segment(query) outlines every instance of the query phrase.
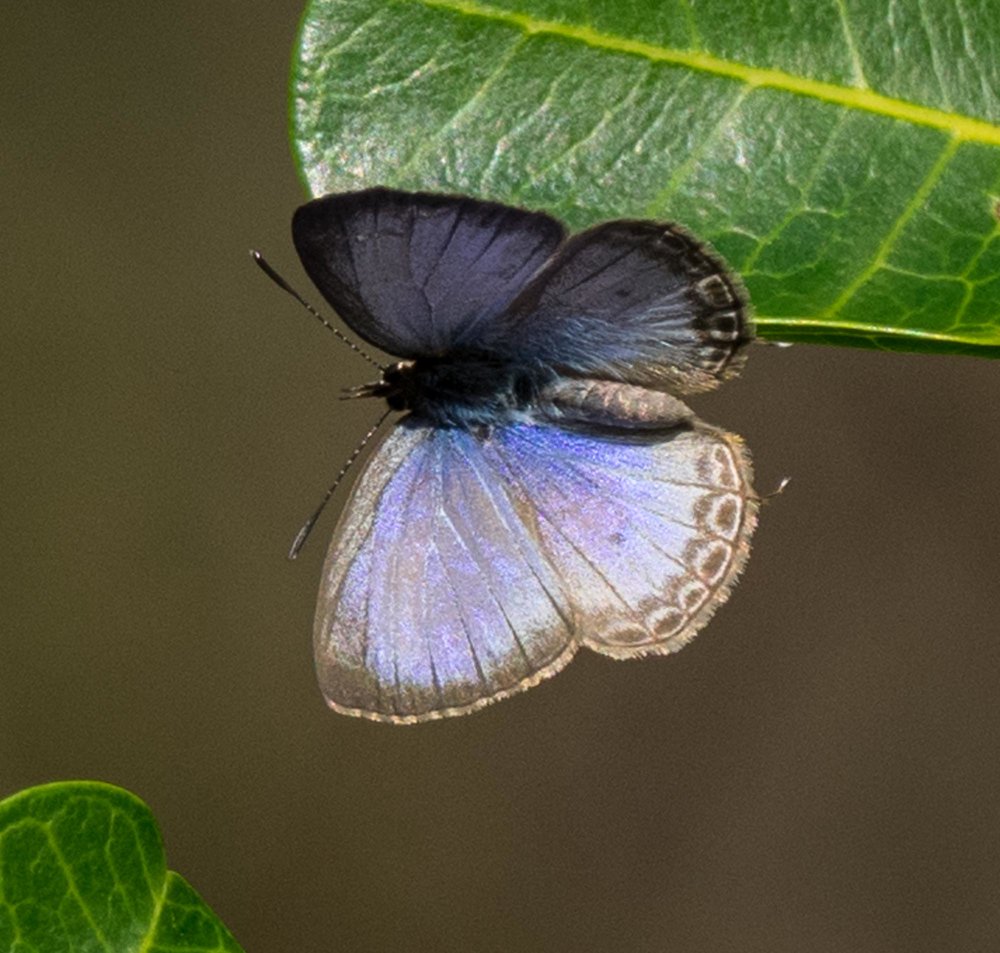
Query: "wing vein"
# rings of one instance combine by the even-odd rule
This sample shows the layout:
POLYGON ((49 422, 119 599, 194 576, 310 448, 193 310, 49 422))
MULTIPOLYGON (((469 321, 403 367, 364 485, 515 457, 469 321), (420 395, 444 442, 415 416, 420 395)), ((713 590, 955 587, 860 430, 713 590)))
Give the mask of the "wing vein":
MULTIPOLYGON (((511 621, 505 606, 497 594, 492 583, 489 573, 483 572, 483 578, 485 585, 485 590, 499 611, 512 637, 519 647, 526 661, 531 662, 520 640, 515 627, 511 621)), ((451 529, 454 539, 477 567, 482 568, 474 557, 463 535, 454 522, 450 514, 445 508, 444 517, 451 529)))
MULTIPOLYGON (((514 539, 520 540, 520 534, 512 532, 512 528, 498 504, 494 494, 499 491, 510 510, 516 513, 517 507, 506 488, 494 481, 486 480, 480 471, 478 463, 470 457, 469 462, 478 482, 492 502, 494 511, 497 517, 514 539)), ((538 582, 539 586, 553 606, 557 615, 563 622, 569 632, 573 631, 572 621, 566 617, 563 607, 550 590, 529 558, 525 557, 520 541, 518 541, 517 548, 518 553, 532 575, 538 582)), ((540 545, 535 545, 533 551, 556 573, 551 561, 540 545)), ((529 527, 522 521, 520 526, 513 529, 524 529, 530 538, 535 538, 529 527)), ((482 466, 488 466, 487 461, 482 461, 482 466)))
MULTIPOLYGON (((452 594, 452 599, 467 642, 472 660, 484 692, 486 696, 493 694, 481 664, 464 611, 463 605, 452 577, 448 562, 442 556, 436 532, 431 540, 435 552, 440 563, 444 580, 452 594)), ((437 470, 438 480, 438 505, 437 509, 440 515, 450 524, 450 518, 446 511, 443 491, 444 483, 443 476, 442 457, 439 453, 437 470)), ((438 530, 442 527, 439 522, 434 529, 438 530)))
MULTIPOLYGON (((536 512, 580 557, 593 571, 598 577, 604 581, 613 594, 631 614, 631 607, 619 591, 598 567, 574 541, 570 538, 537 501, 533 499, 532 504, 536 512)), ((554 492, 566 499, 565 495, 556 487, 554 492)), ((517 480, 523 486, 528 485, 522 480, 517 480)), ((516 465, 511 467, 516 470, 516 465)), ((508 466, 512 462, 508 461, 508 466)), ((547 481, 552 486, 551 481, 547 481)))

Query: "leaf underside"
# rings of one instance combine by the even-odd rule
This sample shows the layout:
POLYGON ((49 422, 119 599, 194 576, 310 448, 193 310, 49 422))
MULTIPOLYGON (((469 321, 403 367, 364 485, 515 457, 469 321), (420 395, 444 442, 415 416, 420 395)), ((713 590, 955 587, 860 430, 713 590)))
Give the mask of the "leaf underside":
POLYGON ((160 834, 147 806, 125 790, 97 782, 64 782, 28 789, 0 802, 0 949, 12 953, 55 953, 90 950, 112 953, 210 953, 241 953, 241 947, 193 889, 176 873, 166 870, 160 834))
POLYGON ((1000 0, 898 0, 891 5, 845 0, 809 4, 768 0, 609 0, 588 4, 570 0, 312 0, 303 21, 292 84, 292 133, 302 175, 313 195, 379 185, 462 192, 551 211, 576 229, 607 218, 638 217, 679 221, 712 243, 743 276, 753 298, 760 335, 777 340, 1000 356, 1000 0))

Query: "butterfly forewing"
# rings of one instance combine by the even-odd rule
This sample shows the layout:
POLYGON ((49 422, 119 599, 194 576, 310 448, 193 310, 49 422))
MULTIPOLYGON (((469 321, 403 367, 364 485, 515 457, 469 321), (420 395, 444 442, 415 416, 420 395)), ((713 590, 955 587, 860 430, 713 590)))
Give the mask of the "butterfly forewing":
POLYGON ((510 345, 574 374, 609 378, 680 393, 706 389, 735 372, 742 360, 742 349, 754 335, 745 292, 715 253, 678 226, 654 222, 623 220, 604 223, 570 238, 512 304, 502 319, 484 330, 492 346, 502 349, 510 345))
POLYGON ((565 231, 559 222, 548 215, 461 196, 398 192, 386 189, 372 189, 361 192, 327 196, 300 207, 293 218, 293 240, 307 273, 336 311, 357 334, 386 351, 405 358, 429 355, 477 342, 479 328, 489 323, 510 303, 561 242, 565 231))

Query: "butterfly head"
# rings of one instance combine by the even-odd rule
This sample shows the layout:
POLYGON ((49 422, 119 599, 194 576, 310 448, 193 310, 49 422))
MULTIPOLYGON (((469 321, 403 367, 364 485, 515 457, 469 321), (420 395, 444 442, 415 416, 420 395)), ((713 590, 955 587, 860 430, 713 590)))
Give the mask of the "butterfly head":
POLYGON ((414 364, 414 361, 401 361, 384 367, 381 378, 375 381, 343 389, 342 394, 342 399, 370 398, 368 397, 384 398, 392 410, 403 410, 407 409, 405 397, 405 382, 414 364))

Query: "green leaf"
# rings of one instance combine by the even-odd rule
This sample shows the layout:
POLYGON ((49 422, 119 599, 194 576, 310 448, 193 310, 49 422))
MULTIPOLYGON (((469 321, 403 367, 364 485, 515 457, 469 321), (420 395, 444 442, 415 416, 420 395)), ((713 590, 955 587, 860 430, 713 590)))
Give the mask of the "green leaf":
POLYGON ((407 188, 454 190, 551 210, 576 228, 610 217, 636 216, 677 220, 712 242, 747 281, 763 336, 778 339, 1000 356, 1000 0, 831 0, 816 4, 774 0, 490 0, 312 0, 303 22, 292 88, 293 136, 302 174, 313 195, 383 184, 407 188))
POLYGON ((62 782, 28 789, 0 802, 0 950, 16 953, 59 953, 63 951, 92 951, 162 953, 221 951, 240 953, 241 949, 221 922, 178 874, 167 871, 159 831, 147 805, 125 790, 97 782, 62 782))

